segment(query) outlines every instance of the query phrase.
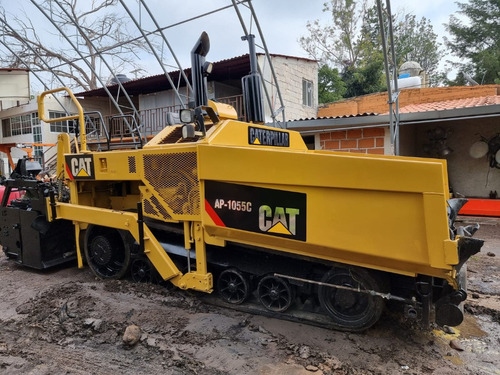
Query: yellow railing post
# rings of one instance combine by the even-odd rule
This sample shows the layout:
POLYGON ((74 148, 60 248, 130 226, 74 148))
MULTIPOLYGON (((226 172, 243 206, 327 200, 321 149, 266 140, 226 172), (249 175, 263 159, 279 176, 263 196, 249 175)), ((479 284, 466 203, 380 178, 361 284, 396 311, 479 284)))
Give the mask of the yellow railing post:
MULTIPOLYGON (((81 143, 80 151, 83 153, 88 152, 87 146, 85 126, 83 109, 79 102, 68 87, 62 87, 56 89, 45 91, 38 97, 38 108, 39 118, 46 123, 50 123, 60 121, 79 119, 80 135, 80 145, 81 143), (51 119, 45 117, 44 99, 46 95, 58 92, 65 91, 71 98, 78 110, 78 115, 72 115, 51 119)), ((77 145, 77 142, 74 143, 77 145)))

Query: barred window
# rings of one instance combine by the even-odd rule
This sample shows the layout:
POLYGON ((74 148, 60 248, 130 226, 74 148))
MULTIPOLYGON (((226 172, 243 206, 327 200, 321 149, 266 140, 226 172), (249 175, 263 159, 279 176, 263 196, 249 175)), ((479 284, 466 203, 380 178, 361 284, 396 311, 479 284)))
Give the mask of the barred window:
POLYGON ((303 105, 305 106, 312 107, 313 105, 313 82, 305 79, 303 79, 302 82, 302 87, 303 105))
MULTIPOLYGON (((69 125, 67 120, 62 120, 64 121, 58 121, 50 123, 50 130, 51 132, 64 133, 69 133, 69 125)), ((51 119, 55 119, 68 116, 65 113, 61 112, 49 112, 49 118, 51 119)))

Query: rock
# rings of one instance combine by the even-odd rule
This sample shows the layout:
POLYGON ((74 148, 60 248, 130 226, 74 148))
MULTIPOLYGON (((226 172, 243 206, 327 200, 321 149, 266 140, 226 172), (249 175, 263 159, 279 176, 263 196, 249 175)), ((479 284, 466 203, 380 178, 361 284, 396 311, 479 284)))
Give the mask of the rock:
POLYGON ((129 346, 133 346, 134 345, 140 340, 141 336, 141 329, 136 325, 129 325, 126 329, 122 339, 124 344, 129 346))
POLYGON ((448 334, 455 334, 455 330, 453 328, 446 325, 443 326, 443 331, 448 334))
POLYGON ((241 327, 246 327, 249 323, 250 322, 246 319, 245 319, 241 321, 240 320, 239 325, 241 327))
POLYGON ((464 351, 464 348, 463 348, 458 340, 455 339, 450 341, 450 347, 458 351, 464 351))
POLYGON ((480 297, 480 295, 476 293, 472 293, 472 298, 475 299, 479 299, 480 297))
POLYGON ((258 329, 259 332, 265 334, 269 334, 270 332, 265 329, 261 326, 259 326, 258 329))
POLYGON ((16 307, 16 312, 19 314, 27 314, 31 312, 34 308, 34 304, 31 302, 26 302, 16 307))
POLYGON ((146 341, 146 342, 149 347, 156 347, 157 345, 156 339, 151 337, 148 337, 146 341))
POLYGON ((312 372, 316 372, 320 369, 316 366, 312 365, 308 365, 304 368, 308 371, 312 372))
POLYGON ((487 255, 491 257, 495 257, 497 255, 495 253, 491 252, 487 252, 487 255))
POLYGON ((307 346, 301 346, 299 349, 299 354, 300 358, 304 359, 308 359, 311 355, 310 352, 310 348, 307 346))
POLYGON ((102 323, 103 323, 101 319, 92 318, 88 318, 83 322, 84 326, 90 327, 94 330, 96 331, 100 331, 102 327, 102 323))

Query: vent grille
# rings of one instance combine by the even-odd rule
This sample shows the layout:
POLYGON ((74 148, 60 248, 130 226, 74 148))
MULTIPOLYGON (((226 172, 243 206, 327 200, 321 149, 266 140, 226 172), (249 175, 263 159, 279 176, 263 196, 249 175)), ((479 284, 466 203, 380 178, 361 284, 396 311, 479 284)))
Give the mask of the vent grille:
POLYGON ((144 212, 149 215, 152 215, 157 216, 157 214, 153 207, 153 206, 149 200, 145 199, 144 200, 144 212))
POLYGON ((155 206, 158 211, 163 217, 165 219, 170 219, 172 218, 168 212, 166 210, 161 204, 155 196, 151 196, 151 201, 155 206))
MULTIPOLYGON (((199 184, 197 172, 197 154, 194 152, 185 152, 183 153, 173 153, 144 155, 145 177, 149 183, 175 214, 196 215, 200 214, 200 201, 199 184)), ((154 202, 157 208, 161 207, 160 202, 154 202)))
POLYGON ((136 173, 136 158, 133 156, 129 156, 128 159, 129 173, 136 173))

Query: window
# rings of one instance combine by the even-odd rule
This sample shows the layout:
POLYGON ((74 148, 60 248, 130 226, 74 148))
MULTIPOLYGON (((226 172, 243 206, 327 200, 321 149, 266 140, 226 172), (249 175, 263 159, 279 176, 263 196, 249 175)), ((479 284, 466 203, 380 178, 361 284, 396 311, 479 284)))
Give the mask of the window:
MULTIPOLYGON (((65 133, 69 133, 69 125, 67 120, 63 120, 65 121, 58 121, 50 123, 50 131, 52 132, 65 133)), ((64 117, 68 116, 65 113, 61 112, 49 112, 49 117, 50 119, 54 119, 64 117)))
POLYGON ((10 119, 11 125, 11 133, 13 136, 16 135, 20 135, 22 134, 21 123, 21 116, 15 116, 10 119))
POLYGON ((11 135, 10 118, 5 118, 7 119, 2 119, 2 133, 3 137, 10 137, 11 135))
POLYGON ((313 84, 312 82, 305 79, 303 79, 302 82, 302 87, 303 105, 306 106, 312 107, 313 105, 313 84))
POLYGON ((11 118, 2 119, 2 131, 3 137, 8 137, 18 135, 31 134, 33 131, 33 126, 39 125, 38 112, 34 112, 29 114, 11 117, 11 118))

